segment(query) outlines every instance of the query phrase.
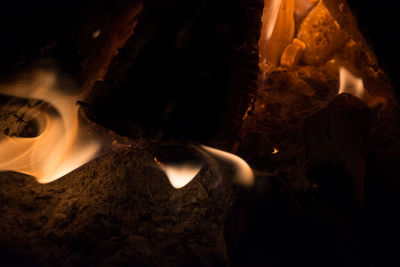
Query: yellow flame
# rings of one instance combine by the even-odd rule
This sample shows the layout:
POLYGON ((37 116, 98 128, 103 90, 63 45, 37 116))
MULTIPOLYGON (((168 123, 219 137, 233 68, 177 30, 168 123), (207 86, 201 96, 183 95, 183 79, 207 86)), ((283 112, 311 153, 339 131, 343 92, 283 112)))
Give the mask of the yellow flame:
POLYGON ((276 154, 280 151, 276 148, 273 148, 273 150, 272 154, 276 154))
POLYGON ((17 86, 4 86, 0 87, 0 92, 8 95, 25 98, 43 100, 49 103, 58 111, 58 115, 51 114, 41 111, 37 119, 40 131, 40 135, 33 138, 11 137, 6 136, 0 140, 0 171, 13 171, 23 173, 34 176, 38 182, 43 183, 51 182, 65 175, 84 164, 92 159, 100 148, 100 144, 95 141, 87 143, 83 143, 83 138, 79 132, 79 126, 78 115, 79 107, 76 105, 77 97, 70 97, 58 91, 54 88, 56 83, 56 74, 49 72, 40 71, 36 73, 33 81, 28 84, 17 86))
POLYGON ((340 77, 340 85, 339 94, 346 93, 348 93, 361 99, 363 99, 365 93, 364 84, 362 79, 354 76, 350 71, 343 67, 339 67, 340 77))

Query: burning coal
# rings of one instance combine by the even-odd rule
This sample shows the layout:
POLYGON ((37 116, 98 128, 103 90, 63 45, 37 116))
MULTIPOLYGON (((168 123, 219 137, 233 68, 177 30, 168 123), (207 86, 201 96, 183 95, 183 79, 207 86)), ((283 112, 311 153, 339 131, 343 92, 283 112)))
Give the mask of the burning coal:
POLYGON ((34 176, 39 183, 48 183, 58 179, 93 159, 100 148, 100 144, 95 140, 88 141, 85 136, 79 123, 78 112, 80 107, 76 105, 78 97, 74 96, 69 96, 61 92, 57 86, 57 75, 52 72, 42 70, 33 73, 31 79, 24 81, 17 85, 5 86, 0 86, 0 93, 16 97, 42 100, 48 103, 56 110, 58 114, 53 114, 52 112, 40 111, 39 115, 35 119, 39 126, 39 135, 31 138, 5 136, 0 141, 0 171, 14 171, 34 176))

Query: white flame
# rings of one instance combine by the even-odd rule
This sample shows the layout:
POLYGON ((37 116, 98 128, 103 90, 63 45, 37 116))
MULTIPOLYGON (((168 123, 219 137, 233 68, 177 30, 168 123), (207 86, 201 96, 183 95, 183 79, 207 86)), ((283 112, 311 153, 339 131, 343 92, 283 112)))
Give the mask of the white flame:
POLYGON ((12 137, 6 136, 0 140, 0 171, 13 171, 28 174, 33 176, 41 183, 46 183, 51 182, 63 176, 84 164, 92 159, 100 148, 100 144, 94 141, 87 143, 82 143, 83 139, 79 132, 78 112, 80 108, 76 105, 77 97, 70 97, 57 91, 54 87, 56 83, 56 74, 49 72, 40 71, 36 73, 33 81, 28 84, 16 86, 4 86, 0 87, 1 93, 18 97, 43 100, 49 103, 58 111, 58 115, 50 114, 42 111, 37 119, 40 131, 40 135, 32 138, 12 137))
MULTIPOLYGON (((254 183, 254 175, 252 170, 248 164, 244 160, 237 156, 233 154, 207 146, 202 145, 193 147, 198 150, 203 157, 209 157, 213 156, 228 162, 232 164, 236 169, 234 181, 242 185, 247 186, 252 186, 254 183)), ((184 187, 193 180, 202 168, 203 164, 166 164, 159 162, 155 157, 154 161, 159 165, 160 169, 164 171, 173 187, 178 189, 184 187)))
POLYGON ((361 99, 363 99, 365 93, 363 80, 360 78, 356 77, 345 68, 340 66, 339 70, 340 74, 340 85, 339 94, 346 93, 348 93, 361 99))
POLYGON ((266 26, 267 24, 266 30, 265 41, 268 41, 271 37, 274 31, 280 9, 281 3, 282 0, 272 0, 264 2, 266 6, 267 5, 268 10, 265 17, 263 16, 264 21, 263 22, 266 26))
POLYGON ((252 186, 254 183, 254 174, 250 166, 243 159, 236 155, 220 150, 210 147, 202 145, 201 148, 203 149, 210 154, 216 157, 229 162, 236 168, 235 181, 240 184, 246 186, 252 186))
POLYGON ((172 186, 177 189, 181 188, 185 186, 192 181, 202 168, 202 165, 191 164, 175 165, 169 165, 160 163, 160 168, 164 171, 168 178, 172 186))

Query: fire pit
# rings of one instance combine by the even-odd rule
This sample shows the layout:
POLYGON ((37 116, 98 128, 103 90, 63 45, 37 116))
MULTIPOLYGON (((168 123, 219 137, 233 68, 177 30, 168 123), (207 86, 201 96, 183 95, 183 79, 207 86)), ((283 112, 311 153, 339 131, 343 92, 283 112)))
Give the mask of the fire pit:
POLYGON ((11 23, 3 28, 12 41, 1 45, 10 53, 0 67, 1 118, 0 163, 0 252, 5 266, 35 265, 164 266, 206 265, 259 266, 397 266, 398 218, 397 214, 400 144, 398 140, 400 112, 391 71, 381 67, 369 40, 364 39, 363 19, 359 29, 357 17, 364 14, 358 2, 341 0, 136 1, 96 1, 92 3, 52 4, 47 0, 42 0, 33 6, 26 1, 18 5, 12 3, 4 4, 4 18, 11 23))

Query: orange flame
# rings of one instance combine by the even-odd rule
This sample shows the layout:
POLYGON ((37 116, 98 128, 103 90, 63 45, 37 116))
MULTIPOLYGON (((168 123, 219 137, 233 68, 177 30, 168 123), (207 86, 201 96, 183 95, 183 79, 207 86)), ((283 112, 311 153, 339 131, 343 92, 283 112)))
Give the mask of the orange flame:
POLYGON ((48 183, 58 179, 91 160, 99 150, 100 146, 99 142, 93 141, 86 143, 83 142, 83 137, 79 130, 78 112, 80 108, 76 105, 77 97, 70 97, 58 91, 54 88, 56 83, 56 75, 53 73, 42 71, 35 73, 34 81, 29 84, 13 86, 0 86, 0 93, 18 97, 44 100, 53 106, 59 114, 55 115, 41 111, 37 119, 40 131, 40 135, 32 138, 12 137, 7 136, 0 140, 0 171, 14 171, 34 176, 39 183, 48 183))
POLYGON ((264 0, 264 9, 262 17, 262 23, 261 36, 259 42, 260 57, 261 69, 266 70, 264 64, 275 66, 277 65, 282 52, 285 48, 293 39, 295 27, 294 22, 294 14, 295 4, 294 0, 264 0))
POLYGON ((354 76, 350 71, 343 67, 339 67, 340 77, 340 85, 339 94, 346 93, 352 94, 354 96, 358 97, 359 99, 363 99, 365 93, 364 84, 362 79, 354 76))

